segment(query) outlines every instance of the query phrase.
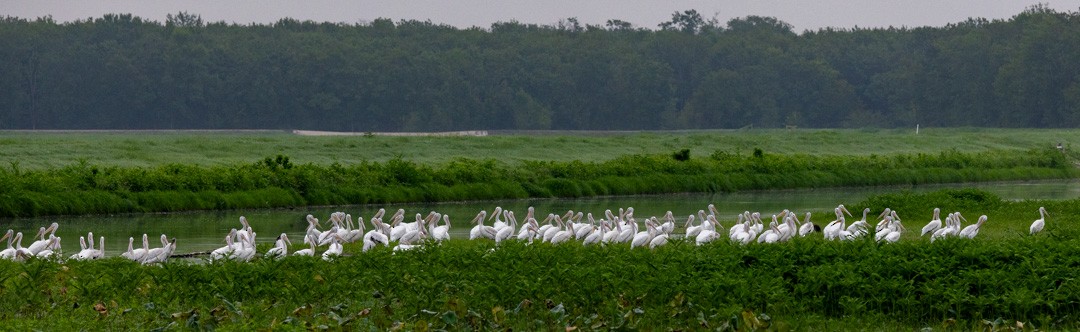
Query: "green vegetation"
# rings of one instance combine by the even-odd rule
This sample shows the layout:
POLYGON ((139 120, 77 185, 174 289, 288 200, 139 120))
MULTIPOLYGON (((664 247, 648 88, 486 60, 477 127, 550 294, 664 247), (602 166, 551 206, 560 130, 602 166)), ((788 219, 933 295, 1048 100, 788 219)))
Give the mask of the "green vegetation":
POLYGON ((349 165, 334 163, 326 166, 294 163, 289 157, 280 155, 251 164, 205 167, 170 163, 152 167, 102 167, 83 162, 58 169, 23 170, 16 164, 0 169, 0 187, 7 188, 0 196, 0 216, 24 216, 302 206, 530 198, 535 197, 575 197, 693 192, 728 192, 741 190, 938 183, 1064 178, 1076 177, 1076 171, 1064 153, 1049 148, 1025 151, 992 151, 976 153, 949 151, 933 154, 901 154, 889 156, 844 156, 778 155, 757 149, 750 155, 715 150, 708 158, 675 159, 671 154, 655 155, 634 154, 600 162, 524 161, 518 166, 495 160, 456 159, 441 165, 428 165, 398 158, 382 162, 362 162, 349 165))
MULTIPOLYGON (((168 329, 205 328, 306 330, 311 329, 484 329, 551 330, 575 327, 585 330, 652 329, 675 326, 744 331, 767 325, 775 330, 840 329, 893 329, 976 330, 1013 327, 1021 321, 1027 330, 1079 329, 1074 318, 1080 314, 1080 285, 1075 282, 1080 264, 1080 200, 1007 202, 977 190, 948 190, 919 195, 907 193, 873 197, 852 207, 895 207, 906 213, 940 208, 993 216, 976 239, 946 239, 930 244, 927 238, 903 240, 893 244, 878 244, 871 241, 829 242, 814 236, 780 244, 742 246, 719 242, 700 247, 677 241, 653 250, 631 250, 626 246, 594 246, 509 243, 497 248, 489 241, 454 241, 407 252, 393 252, 384 246, 363 254, 355 244, 345 246, 350 255, 331 262, 302 258, 202 264, 174 261, 162 266, 141 266, 119 259, 92 262, 0 261, 0 320, 13 329, 168 329), (1046 233, 1032 236, 1007 231, 1026 227, 1036 217, 1038 205, 1051 210, 1046 233)), ((905 220, 911 229, 921 225, 913 215, 905 220)))
POLYGON ((1006 20, 969 19, 942 27, 793 31, 792 26, 774 17, 749 16, 718 23, 692 10, 678 12, 660 27, 636 27, 615 17, 605 25, 582 25, 572 17, 551 26, 502 21, 488 27, 458 28, 426 22, 383 19, 357 24, 311 22, 285 18, 271 25, 243 25, 203 21, 197 14, 179 13, 159 23, 121 13, 60 24, 48 18, 0 17, 0 112, 0 129, 300 129, 350 131, 429 131, 495 129, 542 130, 597 130, 783 128, 941 127, 972 126, 984 127, 1073 128, 1080 124, 1080 37, 1080 14, 1035 5, 1006 20))
POLYGON ((936 154, 953 150, 968 153, 1041 149, 1063 143, 1071 158, 1080 159, 1080 153, 1074 153, 1074 147, 1080 147, 1080 130, 1046 129, 930 128, 924 126, 916 136, 913 129, 806 129, 788 130, 772 129, 636 132, 562 132, 516 135, 512 132, 494 132, 488 137, 432 137, 342 136, 336 137, 300 136, 279 132, 24 132, 0 131, 0 166, 16 165, 25 170, 60 168, 84 162, 101 167, 153 167, 169 164, 208 166, 230 166, 250 163, 268 156, 288 155, 294 163, 326 166, 336 163, 349 165, 366 161, 383 162, 398 158, 426 165, 444 164, 458 158, 482 160, 493 159, 512 165, 519 165, 524 161, 571 161, 602 162, 633 154, 660 155, 688 149, 690 158, 706 158, 716 150, 749 153, 756 147, 773 154, 810 154, 820 156, 887 156, 899 154, 936 154))

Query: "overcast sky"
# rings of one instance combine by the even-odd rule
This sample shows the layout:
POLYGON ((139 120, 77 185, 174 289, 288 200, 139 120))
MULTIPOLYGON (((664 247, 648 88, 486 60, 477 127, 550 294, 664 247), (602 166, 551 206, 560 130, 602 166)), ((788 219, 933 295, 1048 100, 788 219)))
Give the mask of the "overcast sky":
POLYGON ((183 11, 201 15, 206 22, 222 21, 242 24, 257 23, 272 23, 284 17, 306 20, 353 23, 369 22, 377 18, 429 20, 434 23, 465 27, 477 26, 486 28, 495 22, 519 21, 523 23, 554 24, 561 19, 575 17, 583 24, 603 25, 609 18, 631 22, 636 27, 655 29, 659 23, 670 20, 672 12, 695 9, 706 18, 716 18, 722 22, 747 15, 772 16, 793 25, 798 32, 826 27, 894 27, 941 26, 975 17, 994 19, 1008 19, 1035 3, 1042 3, 1060 12, 1075 12, 1080 10, 1080 0, 893 0, 804 0, 800 1, 740 0, 671 0, 667 1, 605 0, 376 0, 343 1, 311 0, 284 1, 276 0, 247 1, 205 0, 112 0, 0 0, 0 15, 33 18, 49 15, 61 22, 102 16, 107 13, 130 13, 145 19, 163 22, 167 14, 183 11))

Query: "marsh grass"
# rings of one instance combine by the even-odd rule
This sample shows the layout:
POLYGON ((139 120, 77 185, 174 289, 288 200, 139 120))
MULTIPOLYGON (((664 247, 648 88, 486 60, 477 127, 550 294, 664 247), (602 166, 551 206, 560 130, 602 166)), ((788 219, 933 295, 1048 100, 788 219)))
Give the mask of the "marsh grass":
POLYGON ((183 164, 205 166, 226 166, 247 163, 267 156, 288 155, 295 161, 325 166, 337 163, 348 165, 364 162, 383 162, 397 158, 421 164, 441 164, 457 158, 480 160, 494 159, 513 165, 526 161, 568 161, 603 162, 631 154, 668 154, 687 149, 691 158, 710 155, 715 151, 735 151, 749 154, 755 147, 774 154, 807 154, 823 156, 854 156, 935 153, 953 150, 968 153, 992 151, 1023 151, 1048 148, 1062 142, 1072 154, 1072 146, 1080 146, 1080 131, 1056 129, 940 128, 923 128, 918 135, 908 129, 860 129, 730 130, 637 132, 558 132, 548 135, 501 133, 485 137, 404 137, 370 136, 331 137, 297 136, 282 132, 265 131, 228 133, 224 132, 32 132, 0 131, 0 166, 16 162, 23 168, 32 170, 67 167, 81 161, 104 167, 152 167, 167 164, 183 164))
POLYGON ((64 329, 313 329, 492 329, 551 330, 572 327, 585 330, 685 328, 731 330, 811 330, 886 329, 980 330, 1024 323, 1027 329, 1053 330, 1078 328, 1074 317, 1080 313, 1080 284, 1075 283, 1080 256, 1079 200, 1007 202, 975 190, 946 190, 924 194, 906 193, 874 197, 853 206, 884 204, 916 210, 936 207, 992 211, 998 224, 986 224, 987 230, 1027 225, 1034 206, 1046 206, 1057 216, 1048 221, 1047 233, 1034 236, 1007 234, 930 242, 924 238, 912 238, 888 245, 870 241, 830 242, 814 236, 780 244, 744 246, 721 242, 699 247, 677 240, 655 250, 631 249, 627 245, 597 246, 508 243, 498 246, 489 241, 452 241, 403 253, 380 247, 364 254, 356 244, 346 245, 347 256, 330 261, 300 257, 246 263, 173 261, 160 266, 141 266, 116 258, 90 262, 0 261, 0 318, 9 328, 64 329))
POLYGON ((892 185, 1070 178, 1078 175, 1067 156, 1053 149, 964 153, 953 150, 935 154, 847 156, 823 156, 776 154, 756 148, 752 154, 716 150, 706 157, 678 160, 670 154, 653 155, 633 154, 601 162, 528 161, 513 165, 494 159, 480 160, 457 158, 442 164, 425 164, 397 158, 382 162, 364 162, 348 165, 336 163, 326 166, 299 162, 281 154, 252 163, 229 166, 203 166, 184 164, 168 164, 152 167, 106 167, 83 162, 57 169, 29 170, 15 166, 0 169, 0 185, 7 189, 0 197, 0 216, 23 216, 284 207, 323 205, 369 204, 535 198, 570 198, 615 195, 631 195, 694 192, 730 192, 748 190, 892 185))

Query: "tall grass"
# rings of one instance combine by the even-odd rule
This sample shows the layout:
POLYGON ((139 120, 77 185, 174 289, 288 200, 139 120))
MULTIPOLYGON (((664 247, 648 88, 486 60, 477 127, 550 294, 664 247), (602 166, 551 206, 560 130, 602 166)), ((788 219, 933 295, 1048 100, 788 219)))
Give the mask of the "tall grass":
POLYGON ((691 158, 707 156, 715 151, 751 151, 756 147, 770 153, 856 156, 937 153, 954 150, 970 153, 993 151, 1023 151, 1048 147, 1063 143, 1071 154, 1074 146, 1080 145, 1080 131, 1055 129, 923 128, 918 135, 908 129, 882 130, 873 129, 723 130, 649 132, 556 132, 550 135, 518 135, 497 132, 487 137, 387 137, 383 136, 319 137, 290 135, 284 132, 107 132, 103 133, 27 132, 0 131, 0 165, 7 166, 16 161, 24 169, 41 169, 60 168, 83 161, 103 167, 154 167, 172 163, 205 166, 232 166, 279 154, 289 155, 295 160, 326 166, 336 163, 353 164, 366 161, 383 162, 398 158, 422 164, 442 164, 461 157, 477 160, 495 159, 513 166, 525 161, 574 161, 602 162, 633 154, 659 155, 687 149, 691 158))
POLYGON ((172 163, 154 167, 102 167, 83 162, 57 169, 25 170, 18 167, 0 168, 0 185, 7 189, 0 195, 0 216, 24 216, 300 206, 505 199, 537 197, 575 197, 696 192, 730 192, 739 190, 939 183, 1064 178, 1074 177, 1077 173, 1063 154, 1051 149, 970 153, 948 151, 936 154, 877 156, 820 156, 770 154, 759 149, 748 155, 718 151, 708 157, 678 160, 669 155, 629 155, 602 162, 531 161, 516 166, 496 160, 455 159, 444 164, 428 165, 402 159, 321 166, 310 163, 298 164, 282 154, 249 164, 208 167, 172 163))
POLYGON ((384 246, 363 254, 356 245, 346 245, 347 256, 331 262, 297 257, 278 261, 258 259, 251 263, 219 262, 204 264, 176 261, 160 266, 142 266, 119 259, 88 262, 31 261, 24 263, 0 261, 0 320, 13 329, 184 329, 404 329, 408 330, 489 329, 550 330, 572 327, 583 329, 656 329, 677 326, 699 329, 748 330, 768 326, 775 330, 951 328, 959 330, 982 330, 994 324, 1013 326, 1018 321, 1040 330, 1075 329, 1080 308, 1080 229, 1077 225, 1080 200, 1060 202, 1006 202, 982 191, 951 190, 918 195, 908 193, 873 197, 854 206, 899 206, 910 212, 937 206, 947 210, 990 211, 997 224, 986 224, 986 229, 1027 224, 1035 213, 1030 207, 1043 204, 1056 214, 1046 233, 1038 236, 978 237, 972 240, 951 238, 931 243, 926 239, 908 239, 888 245, 871 241, 830 242, 817 237, 800 238, 788 243, 739 245, 721 242, 699 247, 679 240, 654 250, 631 249, 627 246, 596 246, 507 243, 498 247, 488 241, 452 241, 407 252, 393 252, 384 246))

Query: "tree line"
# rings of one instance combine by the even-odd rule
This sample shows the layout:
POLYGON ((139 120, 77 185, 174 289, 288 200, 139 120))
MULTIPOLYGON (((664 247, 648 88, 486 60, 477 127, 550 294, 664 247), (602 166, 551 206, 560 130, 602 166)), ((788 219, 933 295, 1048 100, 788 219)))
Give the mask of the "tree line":
POLYGON ((4 17, 0 23, 0 129, 304 129, 354 131, 433 131, 490 129, 629 130, 770 127, 904 127, 908 126, 1069 127, 1080 125, 1080 20, 1080 14, 1033 6, 1007 20, 970 19, 942 27, 822 29, 795 33, 791 25, 772 17, 750 16, 723 22, 707 19, 692 10, 674 13, 671 20, 651 30, 613 19, 602 25, 583 25, 572 18, 550 25, 502 22, 486 27, 459 28, 422 21, 380 19, 359 24, 323 23, 283 19, 275 23, 243 25, 204 21, 196 14, 169 15, 163 24, 123 13, 59 24, 48 17, 33 19, 4 17))

